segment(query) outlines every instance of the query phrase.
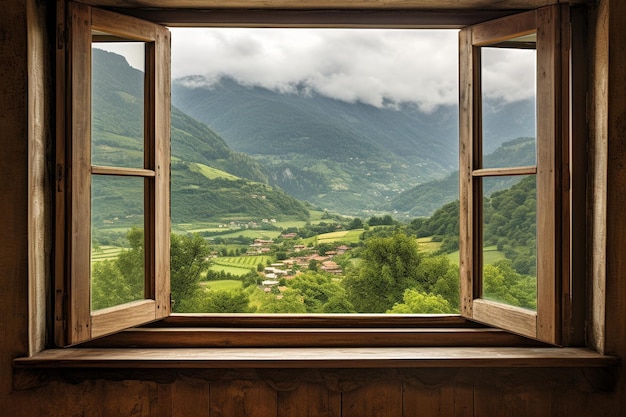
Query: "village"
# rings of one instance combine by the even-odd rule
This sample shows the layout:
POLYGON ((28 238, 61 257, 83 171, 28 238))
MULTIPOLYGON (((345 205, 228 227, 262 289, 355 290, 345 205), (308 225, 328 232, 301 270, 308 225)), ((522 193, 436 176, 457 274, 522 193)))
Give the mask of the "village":
MULTIPOLYGON (((303 244, 296 244, 287 254, 287 258, 281 261, 272 263, 259 272, 263 275, 262 285, 265 292, 271 292, 272 288, 280 285, 282 280, 289 280, 306 270, 313 270, 320 271, 339 276, 343 274, 342 267, 332 260, 335 256, 344 254, 352 248, 343 244, 337 246, 332 250, 325 251, 322 256, 311 248, 303 244)), ((255 239, 247 253, 248 256, 268 254, 272 251, 273 240, 263 239, 255 239)), ((297 238, 295 232, 281 235, 282 239, 293 239, 297 238)))

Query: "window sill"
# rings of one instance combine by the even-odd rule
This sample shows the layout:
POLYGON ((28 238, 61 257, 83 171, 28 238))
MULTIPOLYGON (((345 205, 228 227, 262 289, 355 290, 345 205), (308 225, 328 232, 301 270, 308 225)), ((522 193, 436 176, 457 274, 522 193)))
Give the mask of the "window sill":
POLYGON ((103 369, 213 369, 234 368, 238 369, 273 368, 485 368, 596 368, 616 366, 619 362, 617 357, 604 356, 585 348, 533 347, 421 347, 327 348, 110 348, 71 348, 46 350, 27 358, 19 358, 14 361, 14 367, 20 369, 76 368, 103 369))

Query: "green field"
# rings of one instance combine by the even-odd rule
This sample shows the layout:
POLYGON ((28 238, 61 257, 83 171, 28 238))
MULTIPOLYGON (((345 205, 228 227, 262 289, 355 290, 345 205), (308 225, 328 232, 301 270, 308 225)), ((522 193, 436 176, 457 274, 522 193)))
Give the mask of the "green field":
POLYGON ((432 241, 432 237, 425 237, 421 238, 417 238, 417 240, 420 253, 421 252, 431 253, 437 251, 441 246, 441 242, 434 242, 432 241))
POLYGON ((231 180, 235 180, 239 179, 239 178, 226 172, 208 166, 200 163, 191 163, 190 166, 192 171, 198 172, 204 175, 207 179, 223 178, 231 180))
POLYGON ((342 242, 349 243, 359 242, 359 238, 363 232, 363 229, 356 229, 354 230, 333 232, 329 233, 321 234, 317 236, 317 244, 328 243, 342 242))
MULTIPOLYGON (((263 239, 274 239, 278 237, 283 232, 279 231, 273 231, 257 229, 235 229, 231 233, 219 234, 214 237, 229 238, 236 238, 242 236, 249 238, 256 239, 256 238, 263 239)), ((219 230, 223 231, 226 229, 221 229, 219 230)))
POLYGON ((121 252, 122 252, 123 248, 115 246, 106 246, 104 245, 99 247, 92 250, 91 258, 93 263, 94 262, 105 260, 116 259, 121 252))
POLYGON ((251 272, 251 268, 247 268, 228 265, 212 264, 209 269, 218 272, 222 271, 230 274, 234 276, 242 277, 251 272))
POLYGON ((242 267, 256 268, 259 263, 266 265, 268 261, 272 259, 271 256, 259 255, 257 256, 247 256, 225 257, 217 257, 212 261, 219 264, 242 267))
POLYGON ((201 283, 201 286, 209 290, 224 291, 234 291, 238 290, 242 288, 242 282, 237 280, 219 280, 217 281, 206 281, 201 283))
MULTIPOLYGON (((503 252, 498 252, 495 245, 493 246, 488 246, 483 248, 484 252, 484 264, 492 264, 498 261, 506 258, 503 252)), ((447 255, 451 262, 458 265, 460 263, 459 258, 459 251, 454 252, 447 255)))

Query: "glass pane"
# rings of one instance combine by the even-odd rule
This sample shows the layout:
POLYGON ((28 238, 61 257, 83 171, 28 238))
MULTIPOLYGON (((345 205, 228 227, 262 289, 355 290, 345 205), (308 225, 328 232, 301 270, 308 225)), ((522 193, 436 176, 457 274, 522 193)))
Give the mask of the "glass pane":
POLYGON ((92 48, 92 165, 143 168, 144 164, 144 92, 145 42, 100 41, 112 38, 102 34, 94 34, 92 48))
POLYGON ((144 298, 144 182, 144 178, 102 176, 94 175, 92 179, 92 236, 91 259, 91 283, 92 309, 97 310, 144 298))
POLYGON ((481 48, 482 106, 483 168, 531 166, 536 164, 536 63, 535 34, 526 37, 515 39, 502 44, 481 48))
POLYGON ((482 179, 484 190, 492 190, 491 194, 485 191, 483 225, 483 297, 492 300, 511 305, 535 310, 537 297, 536 279, 537 275, 536 268, 537 257, 536 252, 536 214, 536 176, 522 176, 520 177, 490 177, 482 179))

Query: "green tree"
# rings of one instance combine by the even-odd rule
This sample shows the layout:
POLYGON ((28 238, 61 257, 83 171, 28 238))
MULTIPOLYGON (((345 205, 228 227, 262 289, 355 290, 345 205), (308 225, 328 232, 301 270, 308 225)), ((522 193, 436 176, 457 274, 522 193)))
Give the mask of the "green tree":
POLYGON ((319 313, 323 312, 323 306, 328 303, 331 298, 344 295, 344 289, 332 280, 331 276, 321 273, 309 272, 303 274, 299 274, 289 282, 289 288, 297 291, 302 295, 302 299, 306 307, 307 312, 312 313, 319 313))
POLYGON ((323 313, 356 313, 356 310, 350 301, 346 297, 344 293, 340 295, 334 295, 329 299, 327 303, 323 305, 322 310, 323 313))
POLYGON ((453 309, 448 301, 444 299, 441 295, 437 295, 430 293, 426 293, 412 289, 405 290, 403 297, 403 302, 394 305, 392 309, 387 311, 387 313, 396 314, 448 314, 453 312, 453 309))
POLYGON ((258 311, 261 313, 306 313, 306 307, 304 303, 302 294, 296 290, 290 290, 288 289, 279 296, 272 294, 267 294, 263 302, 258 311))
POLYGON ((119 270, 116 260, 103 260, 93 264, 92 269, 91 309, 97 310, 129 302, 134 300, 130 287, 123 278, 119 270))
POLYGON ((360 229, 361 229, 365 226, 364 225, 363 221, 359 218, 357 217, 350 221, 346 228, 349 230, 360 229))
POLYGON ((91 294, 91 303, 94 310, 110 307, 141 299, 144 297, 144 270, 143 229, 134 227, 127 232, 126 238, 130 248, 123 250, 114 260, 106 260, 93 263, 91 274, 92 283, 91 294))
POLYGON ((208 256, 210 252, 210 248, 207 242, 199 234, 187 235, 183 235, 171 234, 171 298, 173 302, 173 306, 172 310, 175 312, 184 312, 191 308, 190 303, 194 300, 197 293, 200 289, 198 284, 201 278, 202 274, 208 270, 209 266, 208 256))
POLYGON ((254 309, 249 307, 249 296, 242 291, 213 290, 207 292, 202 297, 201 305, 202 307, 200 312, 215 313, 252 313, 254 309))
POLYGON ((419 267, 423 257, 419 254, 416 240, 401 232, 396 232, 392 237, 372 238, 366 241, 364 250, 362 250, 360 267, 350 272, 343 281, 348 300, 352 303, 358 312, 382 313, 392 308, 394 304, 399 303, 406 289, 420 287, 419 267))

